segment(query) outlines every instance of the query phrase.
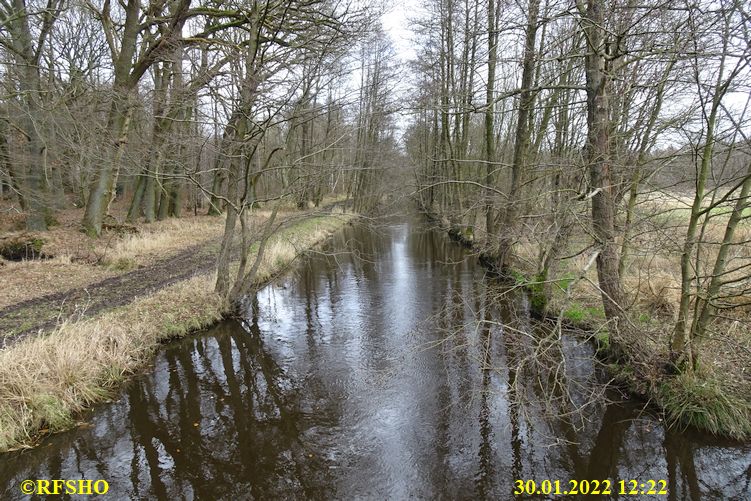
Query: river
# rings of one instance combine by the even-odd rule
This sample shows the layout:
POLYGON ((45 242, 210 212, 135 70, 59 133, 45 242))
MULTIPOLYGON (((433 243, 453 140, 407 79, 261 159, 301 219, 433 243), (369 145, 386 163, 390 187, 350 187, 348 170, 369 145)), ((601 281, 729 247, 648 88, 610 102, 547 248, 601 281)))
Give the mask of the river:
POLYGON ((569 480, 611 479, 613 494, 586 498, 648 499, 648 495, 618 495, 617 481, 664 482, 668 493, 654 499, 751 499, 751 447, 688 431, 670 431, 640 404, 622 400, 610 389, 607 404, 589 394, 603 388, 588 342, 563 332, 545 364, 528 357, 548 331, 530 319, 524 294, 495 289, 473 256, 418 220, 399 219, 376 226, 358 224, 340 233, 320 252, 306 259, 291 273, 262 289, 249 303, 246 322, 229 321, 163 347, 146 373, 132 379, 116 400, 87 411, 79 428, 49 437, 38 448, 0 455, 0 499, 23 499, 18 485, 25 479, 105 479, 109 485, 108 499, 512 499, 518 480, 559 480, 562 489, 570 488, 569 480))

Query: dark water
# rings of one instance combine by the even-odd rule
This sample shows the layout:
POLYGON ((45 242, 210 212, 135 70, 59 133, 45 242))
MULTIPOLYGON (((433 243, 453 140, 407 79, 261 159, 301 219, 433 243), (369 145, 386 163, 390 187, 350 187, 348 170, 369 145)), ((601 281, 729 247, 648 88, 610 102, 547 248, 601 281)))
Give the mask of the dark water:
MULTIPOLYGON (((555 348, 536 342, 547 333, 529 320, 523 295, 510 293, 499 299, 475 261, 447 239, 415 222, 390 223, 377 230, 353 227, 333 241, 329 255, 315 255, 289 277, 262 290, 248 307, 248 323, 225 322, 206 332, 169 345, 158 354, 152 371, 132 381, 117 402, 100 406, 85 416, 86 426, 52 437, 37 449, 0 456, 0 499, 21 499, 19 485, 23 479, 106 479, 111 487, 107 499, 513 499, 515 480, 559 480, 566 490, 570 479, 601 479, 622 480, 665 480, 671 499, 751 499, 751 446, 721 442, 692 432, 667 432, 658 420, 631 403, 589 404, 588 390, 599 388, 588 344, 565 334, 555 348)), ((620 496, 635 500, 649 496, 620 496)))

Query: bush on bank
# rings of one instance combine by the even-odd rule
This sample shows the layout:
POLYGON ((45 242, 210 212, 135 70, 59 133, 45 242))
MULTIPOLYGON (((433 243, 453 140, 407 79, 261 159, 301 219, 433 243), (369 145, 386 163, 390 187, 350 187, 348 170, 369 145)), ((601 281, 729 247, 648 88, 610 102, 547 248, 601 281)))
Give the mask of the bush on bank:
MULTIPOLYGON (((661 296, 650 299, 663 301, 647 309, 636 307, 635 321, 648 335, 638 342, 612 338, 608 332, 599 294, 592 295, 568 288, 575 279, 572 273, 562 273, 562 277, 553 283, 558 287, 551 287, 552 294, 546 295, 544 285, 546 277, 535 276, 533 271, 516 269, 509 272, 516 286, 525 288, 530 298, 530 306, 535 316, 561 317, 562 322, 572 328, 594 333, 590 338, 596 344, 597 356, 606 362, 614 382, 635 396, 647 400, 662 412, 668 425, 679 427, 692 426, 706 432, 739 440, 751 439, 751 395, 736 387, 723 372, 726 368, 708 363, 693 373, 673 374, 663 368, 668 363, 668 355, 665 351, 667 342, 655 343, 647 338, 654 337, 664 340, 665 327, 655 315, 655 311, 665 311, 664 302, 669 300, 661 296)), ((472 239, 465 238, 461 230, 451 226, 447 219, 442 218, 423 207, 426 216, 462 245, 477 249, 477 243, 472 239)), ((480 254, 480 262, 494 272, 494 257, 480 254)), ((711 347, 704 347, 704 351, 711 351, 711 347)))

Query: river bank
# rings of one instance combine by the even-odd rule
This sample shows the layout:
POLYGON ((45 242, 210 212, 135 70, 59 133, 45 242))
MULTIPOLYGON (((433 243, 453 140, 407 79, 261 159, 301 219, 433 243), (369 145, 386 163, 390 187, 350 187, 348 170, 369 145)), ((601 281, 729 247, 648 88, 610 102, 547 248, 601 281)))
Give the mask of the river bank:
MULTIPOLYGON (((163 343, 215 323, 227 313, 228 307, 213 291, 215 278, 212 269, 218 247, 215 237, 221 234, 223 218, 210 218, 167 222, 133 236, 121 238, 111 247, 110 257, 90 263, 75 262, 64 256, 37 262, 7 263, 0 269, 17 283, 7 280, 15 302, 5 306, 3 322, 22 327, 3 331, 5 348, 0 352, 0 451, 33 445, 41 435, 74 427, 77 413, 94 403, 108 400, 126 379, 148 364, 157 348, 163 343), (41 280, 45 287, 31 287, 18 277, 31 274, 56 276, 54 268, 66 270, 75 276, 41 280)), ((261 285, 289 267, 296 257, 319 244, 352 219, 352 214, 307 211, 280 215, 288 221, 269 241, 255 283, 261 285)), ((261 224, 265 215, 261 212, 255 222, 261 224)))
POLYGON ((663 481, 674 499, 747 499, 751 445, 735 443, 692 430, 669 429, 641 404, 612 391, 574 415, 555 397, 562 388, 581 402, 601 387, 591 344, 564 330, 559 360, 535 363, 535 341, 550 329, 529 317, 528 301, 520 288, 509 292, 490 281, 474 255, 425 223, 423 217, 400 217, 348 224, 286 275, 257 291, 242 319, 230 319, 160 347, 147 368, 129 381, 114 402, 96 406, 82 415, 87 424, 46 438, 37 448, 4 454, 0 471, 0 499, 23 499, 18 488, 24 479, 106 479, 113 498, 168 500, 190 497, 198 499, 511 499, 519 480, 540 482, 554 478, 568 489, 571 481, 606 480, 615 488, 620 483, 663 481), (547 385, 551 365, 561 369, 560 387, 547 385))
MULTIPOLYGON (((669 425, 681 428, 692 426, 702 431, 737 440, 748 440, 751 436, 751 378, 747 368, 751 365, 751 334, 738 327, 737 322, 727 326, 739 336, 735 339, 715 337, 703 340, 698 351, 701 362, 697 370, 689 373, 676 374, 669 369, 668 339, 674 320, 674 289, 669 272, 672 256, 658 254, 644 270, 637 261, 624 277, 637 291, 629 297, 628 315, 637 338, 614 337, 608 328, 603 309, 594 266, 582 255, 568 261, 556 271, 555 276, 540 277, 536 268, 540 253, 532 241, 518 244, 510 278, 512 285, 526 290, 530 298, 530 306, 535 316, 582 332, 595 347, 596 356, 607 369, 615 385, 658 410, 669 425)), ((421 207, 430 221, 456 241, 476 252, 481 263, 493 273, 494 258, 482 241, 476 239, 473 231, 450 222, 445 216, 421 207)))

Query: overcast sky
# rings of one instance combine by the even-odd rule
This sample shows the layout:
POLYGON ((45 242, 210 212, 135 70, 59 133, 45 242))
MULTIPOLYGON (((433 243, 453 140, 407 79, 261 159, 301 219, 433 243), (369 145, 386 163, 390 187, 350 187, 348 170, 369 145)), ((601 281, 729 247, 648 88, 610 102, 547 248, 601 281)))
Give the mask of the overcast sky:
POLYGON ((419 8, 415 0, 399 0, 397 1, 392 1, 387 13, 382 16, 382 20, 383 26, 390 36, 402 62, 404 62, 415 57, 416 53, 414 49, 413 35, 409 27, 409 23, 408 16, 412 16, 419 8))

